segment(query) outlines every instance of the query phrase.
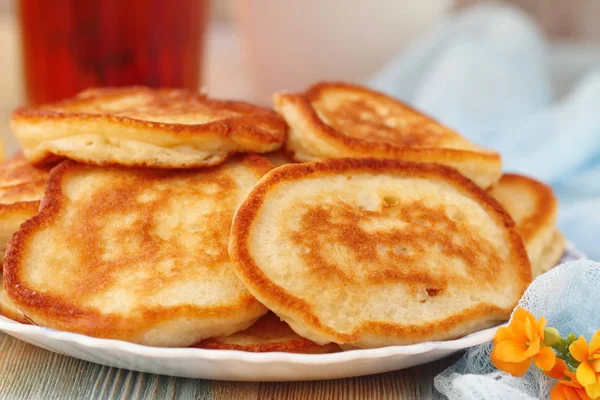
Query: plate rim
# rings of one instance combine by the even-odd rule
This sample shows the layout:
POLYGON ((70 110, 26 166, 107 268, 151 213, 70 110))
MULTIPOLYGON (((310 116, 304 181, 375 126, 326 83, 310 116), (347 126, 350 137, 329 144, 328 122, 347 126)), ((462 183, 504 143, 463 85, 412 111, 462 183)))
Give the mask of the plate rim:
MULTIPOLYGON (((141 356, 159 359, 167 359, 175 357, 182 359, 201 359, 205 361, 242 361, 247 363, 262 364, 281 362, 292 364, 315 365, 325 364, 332 365, 345 363, 351 361, 407 356, 417 356, 435 351, 450 352, 458 351, 488 342, 492 340, 497 329, 507 323, 504 323, 472 333, 456 339, 444 341, 432 341, 406 345, 399 345, 367 349, 356 349, 333 353, 321 354, 308 354, 277 352, 249 352, 238 350, 206 349, 190 347, 175 348, 148 346, 119 340, 93 337, 77 333, 56 330, 37 325, 22 324, 0 315, 0 331, 10 334, 33 336, 40 335, 48 339, 66 343, 75 343, 88 349, 121 351, 134 356, 141 356)), ((558 265, 564 262, 588 258, 575 247, 572 242, 567 241, 565 251, 558 265)))
POLYGON ((453 340, 443 341, 434 341, 405 345, 399 345, 368 349, 356 349, 333 353, 321 354, 309 354, 278 352, 248 352, 237 350, 207 349, 188 347, 179 348, 159 347, 148 346, 114 339, 98 338, 76 333, 56 330, 36 325, 28 325, 19 323, 0 315, 0 331, 10 334, 39 335, 62 342, 76 343, 90 349, 109 350, 118 350, 134 355, 143 356, 161 359, 174 357, 183 358, 201 358, 205 360, 224 361, 243 361, 253 363, 292 362, 306 364, 326 364, 345 362, 361 359, 374 359, 393 356, 410 356, 422 354, 435 350, 451 351, 460 350, 490 341, 494 336, 496 331, 501 325, 481 330, 453 340))

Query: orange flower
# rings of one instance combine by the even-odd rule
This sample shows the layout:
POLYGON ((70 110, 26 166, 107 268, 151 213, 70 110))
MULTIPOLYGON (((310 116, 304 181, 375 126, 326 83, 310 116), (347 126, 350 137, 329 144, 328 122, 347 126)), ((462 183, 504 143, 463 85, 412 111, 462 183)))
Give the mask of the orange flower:
POLYGON ((515 376, 521 376, 525 374, 531 364, 532 358, 537 367, 543 371, 549 371, 555 366, 556 358, 554 351, 550 347, 542 346, 544 339, 544 328, 546 324, 545 318, 541 317, 538 323, 532 314, 521 308, 517 308, 513 314, 512 318, 508 326, 499 328, 494 339, 494 346, 491 355, 491 361, 497 368, 505 371, 515 376))
POLYGON ((545 375, 546 375, 554 379, 559 380, 564 379, 566 375, 566 372, 570 372, 567 365, 565 361, 559 358, 556 358, 556 362, 554 366, 551 370, 547 371, 544 371, 545 375))
POLYGON ((588 396, 593 399, 600 398, 600 329, 593 336, 589 345, 584 337, 581 336, 569 346, 569 351, 580 364, 577 368, 576 375, 577 379, 585 389, 588 396))
POLYGON ((551 400, 591 400, 589 396, 587 395, 585 390, 577 380, 575 374, 569 370, 566 363, 561 359, 557 357, 555 366, 551 370, 546 372, 546 375, 559 380, 552 389, 549 396, 551 400))
POLYGON ((587 395, 586 391, 579 383, 576 379, 574 373, 569 372, 568 375, 572 380, 561 380, 556 383, 552 389, 549 396, 551 400, 593 400, 587 395))

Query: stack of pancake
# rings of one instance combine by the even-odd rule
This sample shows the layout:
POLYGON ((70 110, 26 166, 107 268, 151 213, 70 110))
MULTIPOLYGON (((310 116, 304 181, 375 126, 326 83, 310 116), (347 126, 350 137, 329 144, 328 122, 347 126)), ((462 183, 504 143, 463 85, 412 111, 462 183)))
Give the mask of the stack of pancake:
POLYGON ((142 88, 91 89, 63 102, 17 109, 12 116, 12 129, 23 149, 0 165, 0 246, 5 247, 0 295, 0 313, 17 321, 104 338, 118 339, 153 346, 315 353, 453 339, 506 320, 532 278, 555 266, 564 250, 564 239, 556 229, 557 202, 548 186, 527 177, 502 173, 501 155, 477 145, 399 101, 356 85, 320 82, 301 94, 275 94, 273 110, 242 102, 217 100, 184 90, 142 88))

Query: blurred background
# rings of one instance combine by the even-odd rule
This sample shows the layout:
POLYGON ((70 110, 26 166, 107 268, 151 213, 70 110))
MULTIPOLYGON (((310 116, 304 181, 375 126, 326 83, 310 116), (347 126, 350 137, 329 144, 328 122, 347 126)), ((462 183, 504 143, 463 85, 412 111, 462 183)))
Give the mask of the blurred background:
MULTIPOLYGON (((206 24, 200 70, 202 84, 213 96, 245 98, 268 104, 272 90, 298 90, 317 79, 330 79, 362 81, 379 69, 382 65, 400 52, 416 37, 441 21, 448 14, 485 1, 477 0, 428 0, 419 2, 399 0, 350 1, 320 0, 289 1, 265 0, 208 0, 199 2, 205 4, 209 16, 201 18, 206 24)), ((570 73, 580 74, 580 70, 600 60, 599 51, 590 50, 600 46, 600 0, 506 0, 502 2, 515 5, 527 12, 543 29, 556 46, 550 56, 560 58, 565 51, 578 52, 570 67, 570 73)), ((0 108, 5 118, 7 110, 25 101, 23 86, 18 14, 18 0, 0 0, 0 44, 2 71, 0 78, 0 108)), ((161 2, 165 7, 180 6, 188 10, 190 1, 171 1, 145 2, 122 0, 121 4, 133 3, 139 10, 161 2)), ((38 6, 45 3, 54 9, 73 1, 65 0, 40 0, 28 3, 38 6)), ((98 0, 80 0, 79 3, 97 3, 98 0)))

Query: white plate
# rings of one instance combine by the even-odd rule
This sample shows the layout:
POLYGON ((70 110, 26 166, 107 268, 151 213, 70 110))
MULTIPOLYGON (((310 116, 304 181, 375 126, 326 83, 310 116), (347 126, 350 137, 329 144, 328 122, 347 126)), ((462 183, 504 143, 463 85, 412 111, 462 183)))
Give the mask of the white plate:
MULTIPOLYGON (((379 373, 406 368, 440 359, 464 349, 487 342, 493 338, 497 327, 480 331, 456 340, 372 349, 356 350, 330 354, 313 355, 282 353, 252 353, 230 350, 212 350, 193 348, 161 348, 138 345, 121 341, 95 338, 73 333, 58 331, 38 326, 21 324, 0 316, 0 330, 23 341, 51 351, 96 363, 121 368, 151 373, 192 378, 243 381, 282 381, 331 379, 379 373)), ((584 258, 570 246, 563 257, 562 262, 577 259, 584 258)))

